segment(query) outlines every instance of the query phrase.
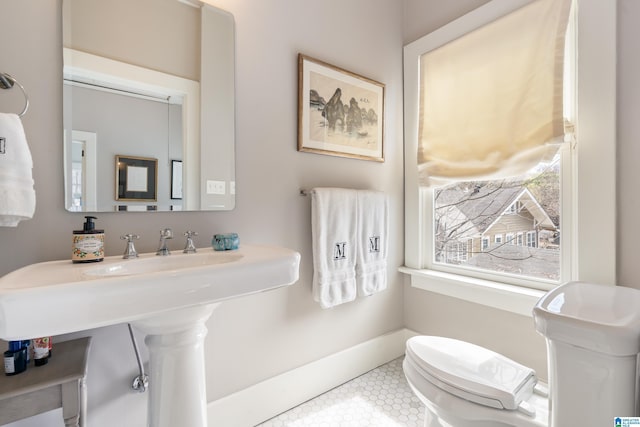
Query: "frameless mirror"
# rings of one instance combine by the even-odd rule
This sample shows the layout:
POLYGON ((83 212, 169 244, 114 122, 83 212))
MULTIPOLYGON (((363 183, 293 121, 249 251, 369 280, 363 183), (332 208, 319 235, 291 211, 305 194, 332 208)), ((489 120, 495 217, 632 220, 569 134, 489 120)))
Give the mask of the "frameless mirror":
POLYGON ((231 210, 235 204, 234 140, 235 136, 235 31, 233 15, 195 0, 63 0, 63 35, 64 81, 63 89, 65 206, 69 211, 88 212, 124 211, 231 210))

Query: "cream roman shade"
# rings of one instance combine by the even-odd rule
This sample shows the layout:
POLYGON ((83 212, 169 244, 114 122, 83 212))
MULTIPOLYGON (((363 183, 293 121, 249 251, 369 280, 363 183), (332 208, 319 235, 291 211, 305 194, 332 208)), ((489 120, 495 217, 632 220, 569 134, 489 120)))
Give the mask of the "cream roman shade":
POLYGON ((571 0, 537 0, 517 10, 421 56, 420 71, 420 103, 418 159, 422 182, 492 179, 522 174, 556 151, 564 135, 563 92, 564 45, 571 0))

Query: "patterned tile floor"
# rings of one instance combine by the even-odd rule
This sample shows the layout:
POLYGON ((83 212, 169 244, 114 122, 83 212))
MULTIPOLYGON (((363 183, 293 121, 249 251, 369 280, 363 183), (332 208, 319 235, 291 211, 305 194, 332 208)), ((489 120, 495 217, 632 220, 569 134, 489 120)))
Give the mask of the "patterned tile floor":
POLYGON ((374 427, 422 427, 424 422, 424 408, 407 383, 402 370, 402 357, 379 367, 265 422, 256 427, 374 427))

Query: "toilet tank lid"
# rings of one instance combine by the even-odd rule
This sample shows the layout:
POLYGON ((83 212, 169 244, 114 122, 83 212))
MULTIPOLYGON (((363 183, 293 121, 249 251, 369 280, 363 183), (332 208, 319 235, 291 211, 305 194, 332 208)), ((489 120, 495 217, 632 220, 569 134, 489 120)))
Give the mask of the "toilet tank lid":
POLYGON ((465 399, 488 406, 515 411, 523 400, 527 400, 532 395, 537 379, 535 371, 491 350, 466 342, 444 337, 430 336, 417 336, 407 340, 406 356, 413 364, 418 366, 428 380, 440 388, 465 399))

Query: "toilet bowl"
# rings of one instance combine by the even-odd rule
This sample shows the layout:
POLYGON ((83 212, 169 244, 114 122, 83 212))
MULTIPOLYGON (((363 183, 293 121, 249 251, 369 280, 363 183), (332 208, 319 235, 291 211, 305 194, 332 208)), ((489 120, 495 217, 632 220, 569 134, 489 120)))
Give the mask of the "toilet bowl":
POLYGON ((534 308, 533 316, 536 330, 545 336, 548 351, 549 393, 538 382, 534 371, 490 350, 465 342, 443 337, 417 336, 407 341, 403 370, 410 386, 426 407, 425 427, 487 427, 491 426, 540 427, 564 427, 568 426, 597 427, 612 425, 614 417, 635 417, 640 416, 638 366, 640 350, 640 291, 635 289, 578 282, 569 282, 554 289, 543 296, 534 308))
POLYGON ((443 337, 429 336, 416 336, 407 341, 406 352, 403 369, 408 382, 414 392, 426 406, 425 427, 483 427, 496 426, 546 427, 548 416, 548 401, 545 388, 537 385, 537 379, 534 371, 490 350, 465 342, 443 337))

